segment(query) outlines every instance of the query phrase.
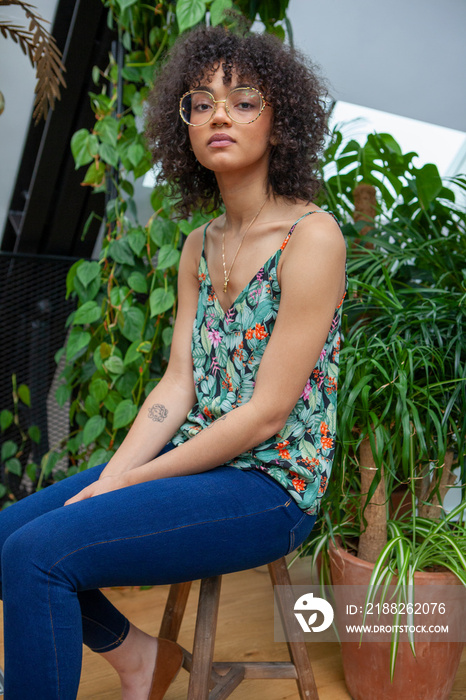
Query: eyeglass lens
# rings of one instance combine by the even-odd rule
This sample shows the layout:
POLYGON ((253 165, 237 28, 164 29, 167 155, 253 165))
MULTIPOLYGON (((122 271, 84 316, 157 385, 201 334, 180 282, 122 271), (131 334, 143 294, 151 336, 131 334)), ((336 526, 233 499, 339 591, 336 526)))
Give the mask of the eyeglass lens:
MULTIPOLYGON (((227 97, 225 103, 226 110, 232 120, 241 123, 249 123, 255 120, 262 110, 262 99, 260 94, 257 90, 250 88, 239 88, 230 92, 227 97)), ((184 120, 189 124, 195 126, 205 124, 210 120, 216 109, 215 101, 210 93, 203 91, 193 91, 182 98, 181 105, 181 113, 184 120)))

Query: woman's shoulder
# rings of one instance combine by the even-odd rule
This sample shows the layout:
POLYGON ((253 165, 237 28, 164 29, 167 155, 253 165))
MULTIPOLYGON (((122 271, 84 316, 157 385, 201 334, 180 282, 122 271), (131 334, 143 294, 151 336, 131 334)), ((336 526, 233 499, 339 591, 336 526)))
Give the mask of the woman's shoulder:
POLYGON ((197 278, 201 255, 202 253, 205 224, 191 231, 186 238, 183 244, 180 263, 179 274, 179 278, 182 278, 187 275, 197 278))
POLYGON ((310 204, 297 207, 293 225, 293 247, 317 244, 342 246, 345 242, 338 222, 333 213, 322 209, 314 204, 310 204))
POLYGON ((310 203, 310 205, 295 209, 297 216, 290 230, 289 238, 286 242, 286 251, 281 262, 283 269, 293 270, 296 264, 300 265, 304 261, 313 268, 323 266, 329 269, 335 266, 339 267, 344 264, 346 257, 346 243, 337 220, 332 214, 310 203))
POLYGON ((327 245, 332 244, 341 245, 344 240, 338 223, 332 212, 324 210, 312 202, 297 201, 291 204, 287 203, 281 210, 280 222, 282 230, 288 232, 287 241, 291 249, 311 246, 320 242, 327 245))
POLYGON ((317 287, 330 289, 335 287, 334 292, 329 293, 339 302, 344 294, 345 280, 346 243, 338 223, 331 214, 317 207, 308 207, 307 211, 302 214, 293 230, 281 260, 280 283, 283 288, 296 285, 297 280, 308 280, 302 284, 308 285, 310 289, 317 282, 317 287))
POLYGON ((202 251, 206 223, 196 228, 191 231, 186 238, 183 244, 183 257, 192 257, 197 258, 198 262, 202 251))

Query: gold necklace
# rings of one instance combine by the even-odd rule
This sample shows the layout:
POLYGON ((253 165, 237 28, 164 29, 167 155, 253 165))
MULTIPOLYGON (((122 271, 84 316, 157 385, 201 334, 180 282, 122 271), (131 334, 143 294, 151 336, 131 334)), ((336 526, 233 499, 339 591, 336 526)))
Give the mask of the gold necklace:
POLYGON ((222 257, 224 276, 223 292, 227 294, 227 289, 229 281, 229 277, 235 261, 241 247, 245 238, 247 233, 258 217, 266 203, 268 199, 268 195, 259 209, 247 227, 241 239, 228 271, 228 273, 226 269, 225 254, 225 231, 222 232, 222 257))

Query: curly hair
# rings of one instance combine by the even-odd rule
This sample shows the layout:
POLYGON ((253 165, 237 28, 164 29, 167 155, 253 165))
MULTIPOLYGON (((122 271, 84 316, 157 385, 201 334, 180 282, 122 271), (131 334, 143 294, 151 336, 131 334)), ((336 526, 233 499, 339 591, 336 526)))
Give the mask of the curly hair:
POLYGON ((190 147, 188 128, 179 115, 179 98, 187 91, 201 84, 202 79, 215 73, 220 64, 224 72, 224 83, 229 86, 234 70, 239 81, 249 81, 263 93, 266 100, 273 108, 272 145, 269 158, 268 181, 269 191, 294 201, 298 199, 310 201, 320 189, 316 171, 327 128, 327 111, 324 100, 326 94, 323 82, 314 66, 299 52, 283 44, 274 36, 267 34, 251 34, 240 36, 220 27, 199 27, 178 39, 172 48, 167 61, 156 78, 155 86, 148 98, 146 135, 154 162, 159 168, 158 180, 168 182, 176 194, 181 196, 178 207, 184 217, 196 208, 207 211, 217 208, 222 200, 214 173, 199 164, 190 147))

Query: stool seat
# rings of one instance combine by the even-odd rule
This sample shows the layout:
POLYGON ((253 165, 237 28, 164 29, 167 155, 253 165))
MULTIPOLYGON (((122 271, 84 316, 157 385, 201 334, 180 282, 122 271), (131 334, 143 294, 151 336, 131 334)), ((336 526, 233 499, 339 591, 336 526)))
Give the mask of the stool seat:
MULTIPOLYGON (((213 658, 222 576, 214 576, 201 581, 192 654, 183 648, 184 656, 183 667, 190 673, 187 700, 225 700, 244 679, 296 679, 300 700, 318 700, 318 694, 302 630, 296 625, 290 625, 289 611, 293 609, 294 601, 291 583, 285 558, 283 557, 269 564, 268 568, 271 582, 275 589, 277 605, 284 630, 290 657, 290 662, 244 662, 240 661, 222 662, 213 662, 213 658)), ((192 582, 171 585, 160 629, 159 636, 173 641, 177 641, 192 582)))

